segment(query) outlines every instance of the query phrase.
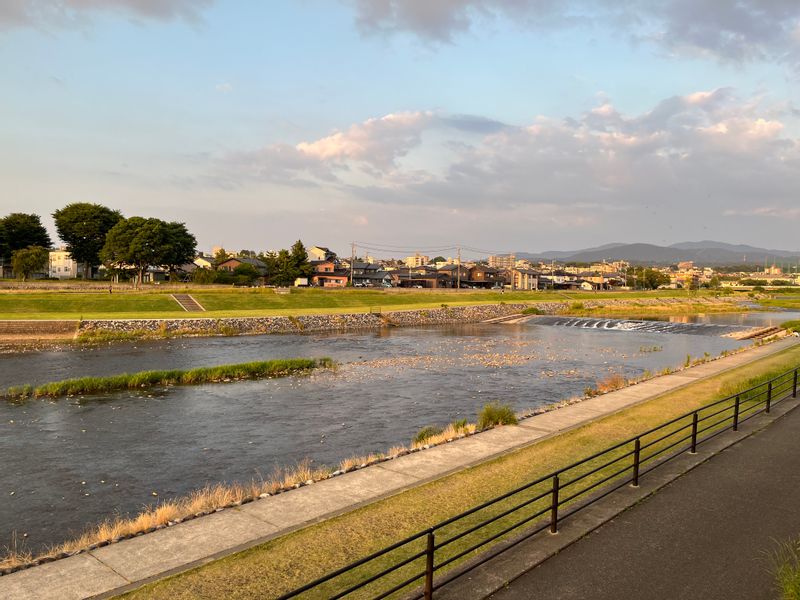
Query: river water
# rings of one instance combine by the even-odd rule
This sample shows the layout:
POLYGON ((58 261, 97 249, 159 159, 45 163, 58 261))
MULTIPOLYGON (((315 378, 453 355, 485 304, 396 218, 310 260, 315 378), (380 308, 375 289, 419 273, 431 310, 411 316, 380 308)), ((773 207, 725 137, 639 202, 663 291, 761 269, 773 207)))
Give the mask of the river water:
POLYGON ((442 425, 459 418, 473 419, 484 403, 498 399, 520 411, 574 396, 613 372, 629 377, 683 364, 687 356, 715 355, 751 343, 720 337, 725 331, 797 318, 790 313, 755 313, 674 319, 674 323, 590 319, 566 323, 544 318, 521 324, 476 324, 440 327, 391 329, 376 332, 183 339, 119 344, 89 348, 0 356, 0 387, 90 375, 104 375, 158 368, 184 368, 286 357, 331 357, 342 365, 336 372, 323 371, 310 376, 117 393, 104 396, 30 401, 22 404, 0 403, 0 547, 9 543, 15 530, 32 551, 77 534, 87 526, 113 514, 132 514, 154 499, 182 495, 207 483, 267 477, 278 467, 292 465, 307 457, 318 464, 335 464, 343 458, 406 443, 424 425, 442 425))

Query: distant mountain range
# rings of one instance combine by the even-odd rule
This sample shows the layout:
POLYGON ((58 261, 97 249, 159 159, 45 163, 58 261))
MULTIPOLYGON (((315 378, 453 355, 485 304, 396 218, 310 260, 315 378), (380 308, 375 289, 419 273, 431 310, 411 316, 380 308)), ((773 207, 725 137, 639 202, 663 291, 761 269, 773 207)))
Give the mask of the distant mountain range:
POLYGON ((769 249, 711 241, 677 243, 669 246, 661 246, 644 243, 613 243, 585 249, 569 251, 550 251, 539 253, 530 253, 520 252, 516 254, 517 258, 540 261, 556 260, 562 262, 593 262, 623 260, 628 262, 666 265, 684 261, 693 261, 701 265, 748 265, 759 266, 786 263, 797 264, 800 260, 800 251, 790 251, 769 249))

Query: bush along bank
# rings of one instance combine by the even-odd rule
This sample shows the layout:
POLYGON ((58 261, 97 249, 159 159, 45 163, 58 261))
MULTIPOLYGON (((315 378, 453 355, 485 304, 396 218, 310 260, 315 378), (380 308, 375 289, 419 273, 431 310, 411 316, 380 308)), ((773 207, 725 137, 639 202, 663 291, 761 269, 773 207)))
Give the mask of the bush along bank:
POLYGON ((252 362, 182 370, 158 370, 102 377, 88 377, 64 380, 45 384, 36 387, 29 385, 8 388, 3 397, 9 400, 20 400, 43 397, 54 398, 66 396, 105 393, 129 389, 139 389, 157 386, 178 385, 193 385, 286 376, 309 371, 316 368, 333 368, 334 362, 329 358, 310 359, 302 358, 252 362))

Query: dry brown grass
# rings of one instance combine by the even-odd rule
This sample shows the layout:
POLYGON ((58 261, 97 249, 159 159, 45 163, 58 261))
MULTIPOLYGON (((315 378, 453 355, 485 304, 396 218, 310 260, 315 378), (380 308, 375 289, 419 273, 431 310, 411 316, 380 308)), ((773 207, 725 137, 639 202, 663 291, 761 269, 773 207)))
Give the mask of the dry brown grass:
POLYGON ((459 438, 472 433, 476 432, 476 425, 468 423, 466 424, 457 424, 451 423, 439 433, 428 437, 421 441, 412 443, 412 448, 420 448, 426 446, 435 445, 459 438))

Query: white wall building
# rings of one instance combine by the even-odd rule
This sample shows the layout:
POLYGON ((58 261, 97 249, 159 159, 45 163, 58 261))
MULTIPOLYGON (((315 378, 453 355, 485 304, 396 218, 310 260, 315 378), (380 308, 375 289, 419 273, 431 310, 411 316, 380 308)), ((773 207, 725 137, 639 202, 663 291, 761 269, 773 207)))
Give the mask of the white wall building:
POLYGON ((65 248, 49 251, 49 265, 48 274, 50 278, 67 279, 76 279, 80 271, 79 264, 71 258, 70 254, 65 248))

